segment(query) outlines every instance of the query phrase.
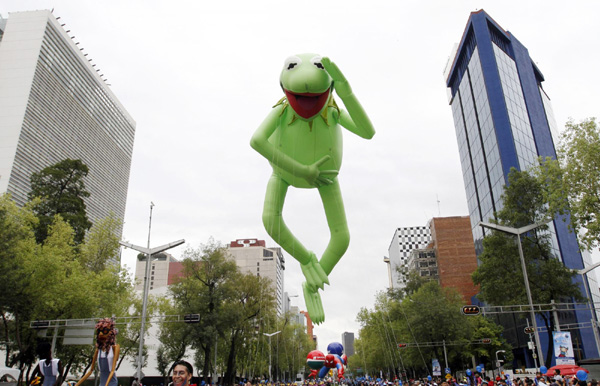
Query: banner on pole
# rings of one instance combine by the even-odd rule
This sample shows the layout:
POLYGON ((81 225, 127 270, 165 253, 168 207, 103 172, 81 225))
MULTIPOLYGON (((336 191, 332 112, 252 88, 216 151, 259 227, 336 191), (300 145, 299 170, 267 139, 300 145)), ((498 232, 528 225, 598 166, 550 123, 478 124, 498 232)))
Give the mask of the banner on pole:
POLYGON ((554 352, 557 365, 561 365, 565 364, 570 365, 575 365, 574 353, 572 343, 571 336, 570 332, 558 331, 553 331, 554 352))
POLYGON ((432 367, 433 373, 432 371, 433 376, 441 376, 441 368, 438 359, 432 359, 432 367))

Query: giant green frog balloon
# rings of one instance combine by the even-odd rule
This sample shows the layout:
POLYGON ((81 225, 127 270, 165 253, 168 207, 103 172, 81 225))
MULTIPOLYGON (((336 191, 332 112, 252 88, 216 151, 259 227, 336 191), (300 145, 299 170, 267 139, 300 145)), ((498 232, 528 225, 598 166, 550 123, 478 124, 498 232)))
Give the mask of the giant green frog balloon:
POLYGON ((279 245, 299 262, 306 280, 303 284, 303 291, 308 312, 313 322, 320 324, 325 318, 321 300, 318 290, 329 284, 328 276, 348 248, 349 234, 338 176, 341 167, 343 147, 342 142, 342 127, 366 139, 372 138, 375 131, 368 117, 353 92, 347 80, 337 66, 328 58, 313 54, 302 54, 287 58, 280 76, 280 83, 285 95, 273 108, 270 113, 258 128, 251 139, 251 146, 271 163, 273 173, 268 183, 262 218, 267 232, 279 245), (297 239, 286 225, 282 216, 283 205, 289 186, 308 189, 317 188, 321 198, 330 232, 330 242, 320 259, 297 239), (348 111, 338 107, 333 97, 334 90, 348 111))

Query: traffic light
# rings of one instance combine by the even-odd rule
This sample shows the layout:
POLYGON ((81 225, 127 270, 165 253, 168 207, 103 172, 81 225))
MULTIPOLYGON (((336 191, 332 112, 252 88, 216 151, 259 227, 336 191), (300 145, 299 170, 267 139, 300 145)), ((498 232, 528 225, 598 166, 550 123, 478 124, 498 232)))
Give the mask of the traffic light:
POLYGON ((400 343, 397 345, 399 348, 403 348, 407 347, 407 344, 406 343, 400 343))
POLYGON ((483 344, 489 344, 491 343, 491 339, 487 338, 485 338, 481 340, 483 344))
POLYGON ((469 305, 467 306, 463 306, 461 310, 461 312, 465 315, 479 315, 480 313, 480 307, 476 305, 469 305))
POLYGON ((184 322, 187 323, 199 323, 200 319, 200 315, 198 314, 185 314, 184 317, 184 322))
POLYGON ((530 326, 524 328, 524 332, 527 334, 533 334, 535 330, 534 331, 534 327, 530 326))

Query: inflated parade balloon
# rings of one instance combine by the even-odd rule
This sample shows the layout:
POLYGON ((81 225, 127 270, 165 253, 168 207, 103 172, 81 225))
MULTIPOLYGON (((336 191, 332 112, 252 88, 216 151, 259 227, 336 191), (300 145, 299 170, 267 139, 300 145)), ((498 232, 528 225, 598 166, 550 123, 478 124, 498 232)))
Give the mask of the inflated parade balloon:
POLYGON ((576 374, 576 378, 581 381, 586 381, 588 377, 588 373, 584 370, 578 370, 576 374))
POLYGON ((262 217, 265 228, 274 241, 299 262, 306 281, 302 284, 306 306, 313 322, 320 325, 325 317, 319 292, 329 283, 328 276, 346 251, 349 243, 349 232, 338 177, 342 161, 342 127, 363 138, 370 139, 376 132, 342 72, 330 59, 314 54, 300 54, 286 59, 280 77, 280 84, 285 95, 273 108, 251 138, 251 146, 270 162, 274 172, 268 182, 262 217), (320 259, 297 239, 285 223, 282 216, 285 197, 290 186, 298 188, 317 189, 322 201, 330 233, 330 239, 327 247, 320 259), (334 90, 348 111, 339 108, 333 97, 334 90))
POLYGON ((317 350, 312 350, 307 356, 307 363, 308 367, 314 370, 318 370, 323 367, 325 360, 325 356, 322 352, 317 350))
POLYGON ((466 371, 466 375, 469 376, 473 375, 472 374, 472 373, 471 369, 467 369, 466 371))
POLYGON ((311 351, 307 357, 307 363, 311 369, 309 376, 314 378, 318 377, 323 379, 331 369, 337 369, 337 374, 338 379, 344 379, 344 370, 347 363, 346 355, 343 355, 343 346, 339 343, 335 342, 330 344, 328 347, 328 354, 326 355, 317 350, 311 351), (321 363, 321 367, 316 367, 319 362, 321 363))

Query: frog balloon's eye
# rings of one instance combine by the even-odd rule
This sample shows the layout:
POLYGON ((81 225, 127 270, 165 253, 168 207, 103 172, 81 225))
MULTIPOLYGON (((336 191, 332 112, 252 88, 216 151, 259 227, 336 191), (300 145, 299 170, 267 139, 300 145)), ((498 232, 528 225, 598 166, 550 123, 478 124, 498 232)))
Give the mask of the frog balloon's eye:
POLYGON ((311 63, 316 67, 324 70, 324 67, 321 61, 322 57, 320 56, 316 56, 311 59, 311 63))
POLYGON ((295 56, 291 56, 286 59, 284 63, 284 69, 287 70, 292 70, 298 67, 302 62, 302 61, 299 57, 295 56))

